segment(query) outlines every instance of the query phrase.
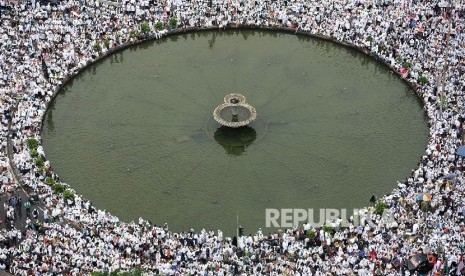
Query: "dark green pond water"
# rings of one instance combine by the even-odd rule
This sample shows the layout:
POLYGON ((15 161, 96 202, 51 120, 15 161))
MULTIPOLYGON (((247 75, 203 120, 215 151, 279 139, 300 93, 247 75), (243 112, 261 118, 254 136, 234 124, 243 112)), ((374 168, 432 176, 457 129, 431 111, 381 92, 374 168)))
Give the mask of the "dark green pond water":
POLYGON ((385 66, 355 51, 329 42, 289 34, 258 31, 225 31, 179 35, 126 49, 91 67, 66 86, 53 103, 46 116, 42 133, 45 152, 53 167, 60 177, 100 208, 107 210, 127 221, 143 217, 158 225, 167 222, 172 230, 222 229, 227 234, 235 233, 236 219, 249 233, 265 225, 265 208, 358 208, 368 205, 371 194, 381 195, 388 193, 395 187, 396 181, 404 179, 416 165, 426 146, 428 130, 420 102, 407 86, 385 66), (224 95, 235 92, 242 93, 257 111, 257 120, 239 133, 219 128, 212 118, 212 111, 223 102, 224 95))

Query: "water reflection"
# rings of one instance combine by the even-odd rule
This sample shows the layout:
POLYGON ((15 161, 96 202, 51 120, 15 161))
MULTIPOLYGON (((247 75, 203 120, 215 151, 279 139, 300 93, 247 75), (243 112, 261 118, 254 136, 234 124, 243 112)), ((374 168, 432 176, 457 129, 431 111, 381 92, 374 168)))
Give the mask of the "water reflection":
POLYGON ((55 127, 54 123, 53 118, 54 102, 52 102, 51 107, 50 105, 48 112, 47 111, 46 121, 47 119, 46 124, 48 125, 47 130, 54 133, 55 127))
POLYGON ((215 141, 219 144, 223 146, 227 154, 235 156, 239 156, 244 153, 247 147, 255 141, 257 135, 255 129, 248 126, 237 128, 233 128, 222 126, 215 131, 214 136, 215 141))

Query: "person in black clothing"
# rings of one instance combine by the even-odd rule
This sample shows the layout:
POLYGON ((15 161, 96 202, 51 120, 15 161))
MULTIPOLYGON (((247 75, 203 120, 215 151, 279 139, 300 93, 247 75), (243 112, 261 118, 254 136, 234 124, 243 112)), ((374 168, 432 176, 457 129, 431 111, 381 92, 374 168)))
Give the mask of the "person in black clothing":
POLYGON ((36 221, 38 219, 39 213, 37 209, 35 207, 34 210, 32 212, 33 217, 36 221))

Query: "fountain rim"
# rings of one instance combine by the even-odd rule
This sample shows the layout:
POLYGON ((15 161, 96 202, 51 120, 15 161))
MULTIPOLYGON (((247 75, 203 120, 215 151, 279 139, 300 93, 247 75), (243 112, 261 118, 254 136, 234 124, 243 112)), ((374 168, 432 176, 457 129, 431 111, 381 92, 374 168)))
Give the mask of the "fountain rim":
POLYGON ((224 98, 224 102, 215 108, 213 112, 213 116, 214 120, 223 126, 234 128, 238 128, 249 124, 254 121, 257 117, 257 113, 255 108, 246 102, 246 97, 239 93, 233 93, 227 94, 224 98), (246 109, 250 114, 246 120, 235 122, 225 120, 221 115, 221 112, 228 107, 240 107, 246 109), (238 100, 237 104, 230 101, 234 99, 238 100))

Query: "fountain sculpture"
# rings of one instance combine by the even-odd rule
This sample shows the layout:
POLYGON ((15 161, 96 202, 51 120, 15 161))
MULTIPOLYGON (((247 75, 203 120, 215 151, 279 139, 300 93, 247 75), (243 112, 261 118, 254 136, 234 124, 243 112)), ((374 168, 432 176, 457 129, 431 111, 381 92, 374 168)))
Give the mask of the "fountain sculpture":
POLYGON ((223 126, 233 128, 237 128, 245 126, 249 124, 256 119, 257 115, 255 108, 247 103, 246 102, 246 97, 239 93, 234 93, 224 96, 224 103, 215 108, 213 112, 213 116, 214 120, 223 126))

